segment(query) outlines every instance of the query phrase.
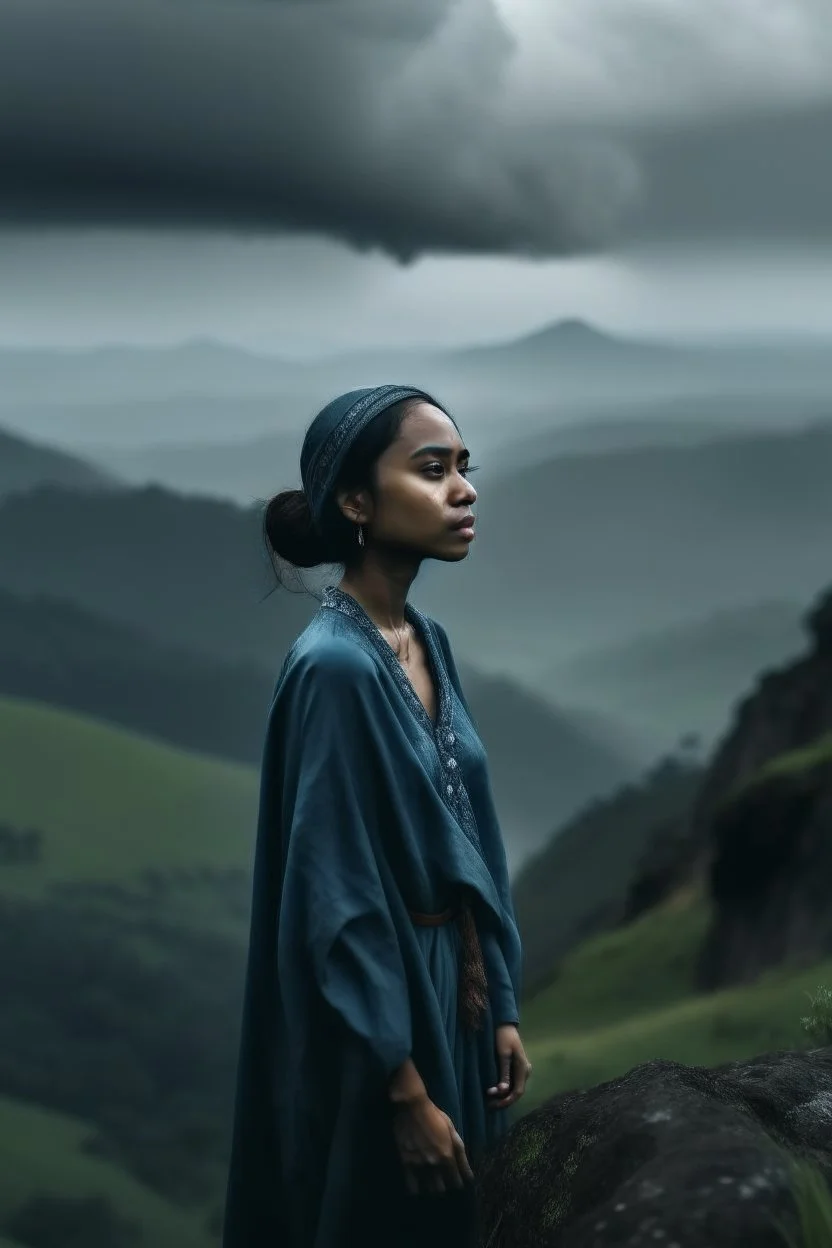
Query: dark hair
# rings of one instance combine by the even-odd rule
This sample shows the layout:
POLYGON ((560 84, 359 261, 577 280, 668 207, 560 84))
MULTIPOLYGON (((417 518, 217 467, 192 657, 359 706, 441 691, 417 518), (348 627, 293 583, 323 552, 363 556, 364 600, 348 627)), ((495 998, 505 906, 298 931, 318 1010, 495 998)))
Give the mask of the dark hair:
POLYGON ((269 500, 263 512, 263 534, 266 547, 279 578, 282 582, 280 564, 288 564, 295 568, 309 568, 331 564, 353 565, 361 559, 361 549, 357 540, 357 526, 344 515, 337 503, 336 496, 339 491, 365 489, 375 498, 375 467, 378 459, 397 437, 403 419, 420 399, 411 397, 390 406, 373 419, 357 437, 347 453, 324 508, 319 525, 315 523, 305 493, 297 489, 284 490, 269 500))

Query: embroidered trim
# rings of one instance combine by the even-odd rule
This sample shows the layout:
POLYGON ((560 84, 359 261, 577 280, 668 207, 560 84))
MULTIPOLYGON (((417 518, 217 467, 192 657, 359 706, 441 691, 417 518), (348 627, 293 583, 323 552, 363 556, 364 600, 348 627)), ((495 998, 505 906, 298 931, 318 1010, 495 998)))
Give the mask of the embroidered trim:
POLYGON ((338 610, 355 622, 371 643, 416 716, 430 737, 436 750, 443 779, 442 800, 482 858, 483 852, 472 807, 454 759, 445 755, 456 739, 452 730, 453 708, 453 689, 432 628, 428 619, 408 602, 405 608, 405 617, 420 633, 426 645, 437 687, 437 718, 434 724, 394 651, 370 617, 354 597, 335 586, 327 586, 322 593, 321 607, 338 610), (440 747, 440 741, 446 748, 445 753, 440 747))

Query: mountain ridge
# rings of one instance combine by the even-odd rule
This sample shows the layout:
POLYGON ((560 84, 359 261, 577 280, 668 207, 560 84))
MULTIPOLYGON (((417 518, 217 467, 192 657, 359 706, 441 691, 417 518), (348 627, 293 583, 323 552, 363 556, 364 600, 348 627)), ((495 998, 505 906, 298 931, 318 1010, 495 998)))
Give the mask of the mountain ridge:
POLYGON ((41 485, 52 484, 80 490, 120 489, 122 482, 113 471, 70 452, 62 450, 49 443, 26 437, 5 428, 0 428, 0 496, 26 491, 41 485))

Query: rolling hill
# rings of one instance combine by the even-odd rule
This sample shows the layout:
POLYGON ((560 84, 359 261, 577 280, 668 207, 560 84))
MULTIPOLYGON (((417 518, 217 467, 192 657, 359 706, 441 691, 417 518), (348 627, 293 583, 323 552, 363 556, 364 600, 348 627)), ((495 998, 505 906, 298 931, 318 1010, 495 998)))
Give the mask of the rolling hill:
MULTIPOLYGON (((93 1124, 35 1105, 0 1096, 0 1227, 20 1215, 17 1211, 46 1197, 77 1207, 87 1201, 112 1210, 113 1219, 137 1228, 144 1248, 209 1248, 214 1242, 192 1213, 179 1208, 150 1190, 112 1161, 89 1155, 88 1142, 95 1130, 93 1124)), ((62 1219, 64 1236, 72 1234, 72 1218, 65 1205, 55 1216, 62 1219)), ((28 1248, 29 1239, 17 1241, 0 1239, 0 1248, 28 1248)), ((91 1238, 83 1242, 95 1243, 94 1233, 102 1227, 93 1220, 86 1228, 91 1238)))
POLYGON ((479 538, 464 565, 427 567, 418 592, 427 609, 441 615, 450 632, 464 633, 477 664, 502 669, 537 683, 541 672, 591 649, 612 647, 641 633, 672 627, 717 611, 739 608, 756 601, 808 599, 828 577, 828 535, 832 528, 832 429, 814 428, 791 433, 773 433, 725 439, 696 446, 641 448, 589 455, 558 456, 502 475, 477 502, 479 538))
POLYGON ((667 758, 634 782, 586 806, 527 860, 512 882, 519 928, 524 942, 524 984, 532 997, 547 981, 559 960, 578 944, 624 919, 630 882, 656 828, 684 819, 692 807, 702 774, 699 768, 681 760, 667 758))
MULTIPOLYGON (((22 599, 0 590, 0 693, 73 709, 186 748, 259 767, 266 714, 277 671, 255 663, 210 656, 185 646, 162 643, 132 626, 103 618, 71 603, 44 597, 22 599)), ((463 681, 489 753, 494 790, 512 863, 516 863, 589 798, 612 787, 637 770, 641 758, 594 721, 587 724, 504 679, 490 678, 463 664, 463 681)))
MULTIPOLYGON (((832 523, 832 429, 817 427, 798 431, 748 435, 699 444, 554 456, 494 477, 478 501, 478 540, 462 565, 426 564, 414 586, 414 600, 465 642, 464 658, 480 668, 537 682, 541 673, 580 654, 757 601, 806 599, 828 573, 827 539, 832 523)), ((46 592, 78 602, 100 614, 135 624, 163 640, 273 666, 310 614, 308 597, 282 592, 260 601, 274 582, 261 542, 259 510, 210 499, 185 498, 156 487, 97 496, 47 488, 0 502, 0 585, 19 593, 46 592)))
POLYGON ((84 713, 169 743, 227 760, 256 765, 260 762, 265 718, 277 674, 263 666, 205 656, 184 646, 165 645, 134 627, 101 617, 71 603, 47 597, 20 598, 0 589, 0 695, 15 696, 84 713))
POLYGON ((0 942, 15 955, 0 962, 0 1152, 0 1227, 15 1229, 37 1199, 39 1224, 87 1227, 79 1242, 96 1242, 94 1231, 118 1248, 200 1248, 216 1241, 216 1216, 224 1189, 250 898, 250 869, 258 788, 256 771, 164 746, 79 715, 0 697, 0 749, 4 762, 0 783, 0 942), (36 855, 8 855, 13 839, 38 837, 36 855), (112 1220, 135 1223, 142 1237, 137 1241, 111 1227, 112 1220), (57 1210, 46 1205, 48 1197, 69 1203, 57 1210))
POLYGON ((51 446, 34 442, 0 429, 0 496, 26 491, 45 484, 51 484, 78 490, 118 489, 120 482, 115 475, 76 456, 55 449, 51 446))
POLYGON ((310 617, 312 605, 308 596, 286 592, 268 594, 275 583, 261 539, 261 513, 212 500, 190 499, 156 488, 104 494, 81 494, 49 486, 0 501, 0 586, 20 595, 45 594, 74 603, 105 618, 140 629, 161 643, 179 645, 202 655, 257 663, 276 673, 288 646, 310 617))
POLYGON ((750 689, 763 672, 804 650, 806 641, 801 624, 802 608, 797 602, 762 602, 717 613, 615 645, 587 652, 544 673, 537 684, 549 697, 575 702, 639 727, 660 748, 687 732, 697 733, 708 747, 724 729, 734 703, 750 689))
MULTIPOLYGON (((242 441, 208 441, 204 435, 204 412, 202 412, 202 436, 191 441, 179 441, 169 444, 159 442, 141 448, 122 448, 115 446, 92 446, 86 454, 134 485, 157 484, 182 493, 206 495, 229 500, 245 506, 270 497, 283 488, 297 488, 300 483, 299 459, 302 440, 301 433, 274 433, 242 441)), ((231 427, 239 414, 236 403, 233 410, 226 413, 225 428, 231 427)))
MULTIPOLYGON (((285 488, 299 485, 299 459, 304 426, 298 425, 303 410, 290 413, 297 431, 272 431, 285 415, 282 404, 261 400, 178 400, 116 405, 109 420, 120 441, 92 443, 84 447, 84 456, 135 485, 155 483, 175 490, 231 500, 245 506, 285 488), (266 431, 232 439, 228 431, 249 427, 266 431)), ((475 484, 487 490, 505 476, 508 465, 513 472, 562 455, 606 453, 644 447, 697 445, 727 437, 821 423, 831 403, 763 395, 751 397, 714 394, 653 401, 601 403, 575 411, 554 402, 524 411, 507 438, 505 428, 486 426, 474 416, 463 422, 463 434, 481 471, 475 484)))
POLYGON ((101 881, 143 887, 144 872, 154 869, 166 871, 204 867, 215 870, 247 871, 252 850, 258 788, 256 769, 221 761, 146 739, 138 734, 85 716, 16 698, 2 697, 0 701, 0 753, 5 761, 0 786, 0 821, 15 828, 33 828, 43 832, 45 852, 38 863, 4 868, 0 874, 0 893, 42 896, 54 885, 101 881))
POLYGON ((418 383, 450 405, 470 437, 483 447, 520 426, 527 432, 584 419, 586 404, 618 407, 656 401, 700 398, 707 407, 710 396, 758 401, 764 406, 778 399, 800 404, 832 397, 832 365, 825 341, 771 342, 720 347, 631 340, 602 332, 582 322, 568 321, 548 325, 512 341, 443 350, 371 350, 312 360, 290 361, 202 339, 167 348, 110 347, 83 351, 0 351, 4 387, 0 402, 0 422, 27 435, 56 440, 76 450, 94 445, 141 448, 157 441, 223 441, 232 428, 242 440, 279 432, 297 436, 315 412, 337 392, 394 378, 418 383))

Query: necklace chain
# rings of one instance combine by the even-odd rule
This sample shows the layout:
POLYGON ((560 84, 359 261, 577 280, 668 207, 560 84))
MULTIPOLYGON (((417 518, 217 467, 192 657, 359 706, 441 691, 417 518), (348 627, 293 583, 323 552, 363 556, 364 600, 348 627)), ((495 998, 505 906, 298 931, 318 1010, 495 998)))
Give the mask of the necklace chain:
POLYGON ((406 622, 401 630, 397 630, 391 626, 391 630, 396 640, 396 646, 395 651, 397 656, 401 662, 408 662, 410 655, 410 646, 411 626, 406 622), (402 655, 402 638, 404 634, 406 636, 407 646, 404 655, 402 655))

